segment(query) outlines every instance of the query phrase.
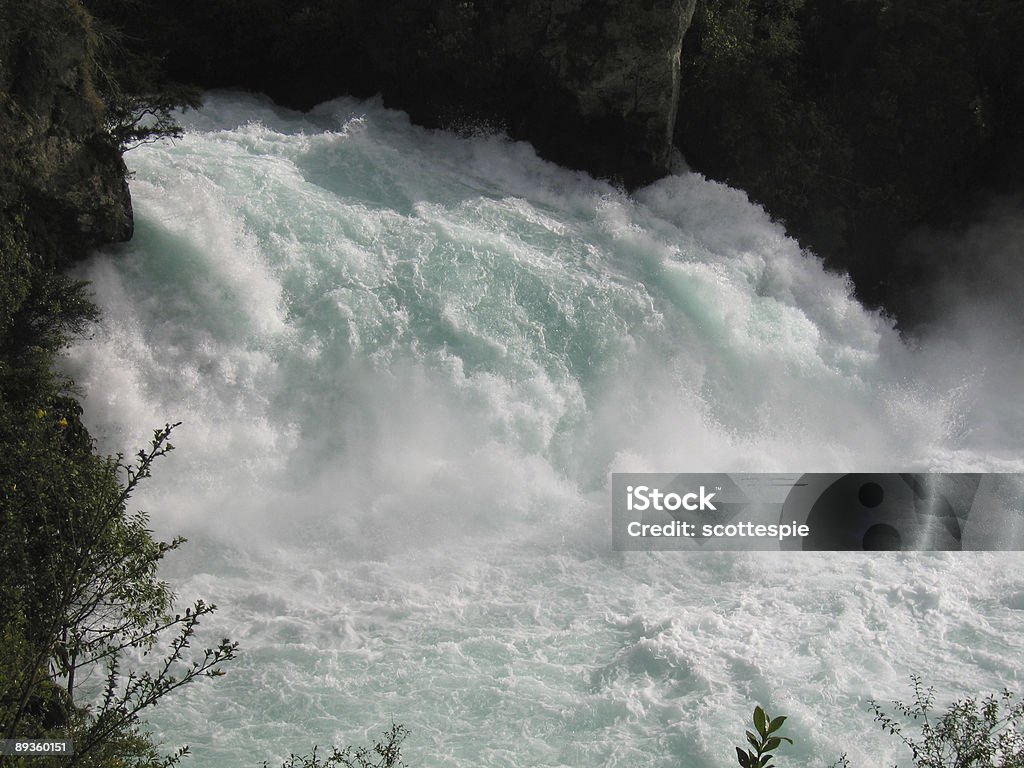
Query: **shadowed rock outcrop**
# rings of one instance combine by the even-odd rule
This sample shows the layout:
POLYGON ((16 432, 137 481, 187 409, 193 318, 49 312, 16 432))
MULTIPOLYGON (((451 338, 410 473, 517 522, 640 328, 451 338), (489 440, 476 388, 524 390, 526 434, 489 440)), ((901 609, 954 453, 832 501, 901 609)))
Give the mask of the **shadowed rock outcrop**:
POLYGON ((30 247, 41 258, 56 261, 74 258, 95 245, 129 239, 132 233, 132 214, 125 167, 119 149, 105 128, 105 107, 97 88, 97 40, 90 16, 74 0, 40 0, 24 3, 2 0, 0 4, 0 212, 6 232, 17 224, 27 229, 30 247))
POLYGON ((531 140, 542 153, 566 165, 589 170, 599 176, 619 178, 631 187, 649 182, 667 173, 679 94, 680 48, 693 13, 695 0, 655 0, 646 3, 596 2, 526 3, 508 14, 496 33, 508 41, 505 70, 519 73, 518 88, 511 86, 511 97, 523 100, 504 116, 515 134, 531 140))
POLYGON ((407 111, 413 120, 429 127, 463 128, 483 124, 503 127, 513 138, 528 140, 548 159, 637 187, 667 172, 679 91, 680 49, 696 0, 649 0, 633 3, 605 0, 414 0, 374 2, 367 0, 309 0, 300 4, 278 0, 251 0, 242 11, 233 0, 183 4, 141 3, 129 14, 117 0, 89 0, 89 7, 127 32, 142 48, 165 55, 167 72, 177 79, 207 87, 241 87, 266 93, 283 105, 301 109, 341 95, 368 96, 381 93, 386 105, 407 111))

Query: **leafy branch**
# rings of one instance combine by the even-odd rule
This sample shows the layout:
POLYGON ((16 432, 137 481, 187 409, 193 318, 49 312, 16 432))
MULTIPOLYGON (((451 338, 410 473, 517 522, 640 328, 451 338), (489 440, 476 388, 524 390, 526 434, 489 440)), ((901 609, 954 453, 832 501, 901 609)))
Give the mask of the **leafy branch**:
MULTIPOLYGON (((41 457, 30 471, 22 470, 8 487, 5 524, 24 538, 16 568, 0 576, 0 586, 11 599, 0 605, 7 626, 0 638, 0 730, 6 739, 26 732, 74 739, 76 748, 64 765, 125 764, 148 768, 166 768, 176 763, 187 751, 163 756, 140 730, 140 714, 171 692, 200 678, 220 676, 223 664, 236 657, 237 644, 225 639, 199 653, 191 649, 200 621, 216 609, 200 600, 181 613, 170 614, 175 595, 156 573, 161 559, 184 541, 156 542, 149 531, 145 514, 126 515, 125 506, 140 482, 151 476, 154 463, 174 449, 169 439, 176 423, 155 430, 150 445, 128 463, 120 456, 104 459, 88 453, 84 466, 75 464, 65 470, 66 443, 23 444, 41 457), (94 709, 75 704, 76 676, 80 669, 106 667, 106 676, 101 698, 94 709), (166 634, 172 635, 165 651, 149 671, 120 671, 124 652, 135 647, 146 658, 166 634)), ((30 422, 39 425, 52 418, 40 407, 30 422)), ((0 754, 0 768, 9 760, 0 754)))
POLYGON ((773 753, 784 741, 792 745, 794 740, 784 736, 774 735, 782 727, 786 720, 787 716, 781 716, 771 719, 760 706, 755 706, 753 714, 753 723, 757 733, 747 730, 745 734, 749 747, 735 747, 738 764, 742 768, 772 768, 773 753))
POLYGON ((980 700, 970 696, 952 704, 946 713, 936 718, 932 715, 935 699, 934 687, 924 686, 919 675, 912 675, 913 698, 910 703, 892 701, 897 716, 889 715, 877 701, 871 702, 876 722, 891 735, 897 736, 911 751, 915 768, 1024 768, 1024 702, 1005 689, 998 695, 990 695, 980 700), (909 736, 904 729, 907 719, 920 724, 920 737, 909 736))
MULTIPOLYGON (((282 764, 281 768, 405 768, 405 763, 401 760, 400 746, 410 731, 402 725, 392 723, 391 727, 372 748, 362 747, 354 748, 350 746, 340 750, 335 747, 330 755, 325 758, 319 756, 317 747, 314 747, 311 753, 306 755, 292 755, 282 764)), ((270 764, 265 761, 261 768, 270 768, 270 764)))

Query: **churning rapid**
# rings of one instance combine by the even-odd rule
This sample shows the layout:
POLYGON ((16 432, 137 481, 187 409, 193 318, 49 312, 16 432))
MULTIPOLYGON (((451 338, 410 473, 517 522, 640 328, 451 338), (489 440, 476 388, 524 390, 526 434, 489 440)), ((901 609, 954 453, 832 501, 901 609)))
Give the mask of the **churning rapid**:
POLYGON ((241 642, 242 654, 223 679, 193 686, 153 710, 150 726, 169 747, 189 742, 194 766, 253 766, 319 745, 366 743, 395 721, 411 729, 403 752, 410 766, 728 766, 755 703, 788 716, 796 763, 827 765, 845 751, 858 766, 904 757, 872 722, 867 699, 908 698, 911 672, 936 685, 940 699, 1019 687, 1024 675, 1024 571, 1019 554, 852 555, 610 552, 609 472, 1024 471, 1019 381, 951 339, 908 350, 884 318, 857 305, 846 282, 806 254, 741 193, 684 170, 632 195, 538 159, 530 146, 500 137, 425 131, 375 102, 334 101, 302 116, 246 95, 212 94, 201 111, 186 115, 186 137, 128 153, 138 229, 130 246, 97 255, 85 268, 104 316, 92 335, 71 349, 67 366, 85 395, 86 419, 104 450, 131 453, 165 422, 183 421, 172 437, 176 447, 133 502, 147 510, 159 535, 191 538, 165 570, 183 600, 201 596, 220 605, 203 629, 241 642))

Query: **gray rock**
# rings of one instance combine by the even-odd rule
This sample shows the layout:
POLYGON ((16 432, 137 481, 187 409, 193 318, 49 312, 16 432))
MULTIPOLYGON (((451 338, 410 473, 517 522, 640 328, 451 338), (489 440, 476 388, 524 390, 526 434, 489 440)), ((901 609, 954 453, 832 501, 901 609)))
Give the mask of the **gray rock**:
POLYGON ((119 150, 105 131, 103 102, 97 91, 97 40, 90 16, 75 2, 68 0, 37 0, 31 3, 0 2, 0 137, 0 162, 5 182, 3 205, 27 205, 35 231, 44 233, 52 246, 49 259, 60 260, 82 255, 89 246, 128 239, 132 232, 132 213, 126 178, 127 172, 119 150))
POLYGON ((695 0, 312 0, 252 0, 243 16, 231 0, 211 0, 194 4, 172 4, 143 0, 145 10, 119 22, 127 25, 129 38, 141 41, 146 50, 166 51, 170 76, 205 87, 241 87, 266 93, 282 105, 303 109, 343 94, 366 96, 381 93, 387 106, 404 110, 419 124, 453 129, 501 126, 514 138, 532 142, 544 158, 637 187, 667 173, 679 96, 680 45, 693 15, 695 0))
MULTIPOLYGON (((696 0, 650 0, 641 4, 612 1, 588 2, 564 0, 554 6, 538 53, 554 85, 572 95, 567 106, 570 119, 578 120, 586 133, 586 125, 600 126, 600 132, 587 139, 588 164, 602 174, 621 176, 629 186, 646 182, 667 173, 679 95, 680 52, 682 40, 692 17, 696 0)), ((543 134, 542 125, 535 128, 543 134)))

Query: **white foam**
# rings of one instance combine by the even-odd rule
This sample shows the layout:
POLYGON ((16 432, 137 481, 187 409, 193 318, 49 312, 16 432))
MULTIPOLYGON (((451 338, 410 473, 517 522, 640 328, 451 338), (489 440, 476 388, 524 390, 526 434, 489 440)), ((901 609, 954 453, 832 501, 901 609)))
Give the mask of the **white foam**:
POLYGON ((190 534, 194 540, 169 569, 179 595, 200 593, 221 605, 209 629, 241 640, 248 650, 222 684, 199 687, 154 714, 153 727, 170 742, 193 741, 196 765, 243 765, 327 742, 365 741, 395 720, 410 725, 410 765, 697 765, 728 762, 755 701, 790 715, 799 762, 831 762, 844 749, 857 761, 876 763, 893 745, 873 730, 863 700, 907 695, 906 676, 915 671, 955 692, 993 689, 1020 678, 1022 565, 1013 556, 772 557, 609 553, 606 488, 608 471, 1022 471, 1024 460, 1006 449, 1021 436, 999 431, 985 413, 1018 409, 1011 386, 985 385, 981 409, 976 366, 904 347, 885 318, 857 306, 844 278, 828 273, 740 193, 686 172, 628 197, 605 184, 540 161, 529 146, 493 136, 468 139, 418 129, 376 102, 340 100, 299 116, 248 96, 216 94, 177 144, 130 153, 139 230, 132 245, 96 256, 85 268, 104 313, 93 337, 72 349, 67 365, 86 393, 86 418, 105 449, 130 451, 163 422, 182 420, 175 455, 160 465, 140 496, 160 534, 190 534))

